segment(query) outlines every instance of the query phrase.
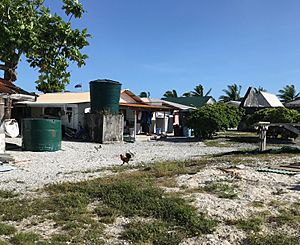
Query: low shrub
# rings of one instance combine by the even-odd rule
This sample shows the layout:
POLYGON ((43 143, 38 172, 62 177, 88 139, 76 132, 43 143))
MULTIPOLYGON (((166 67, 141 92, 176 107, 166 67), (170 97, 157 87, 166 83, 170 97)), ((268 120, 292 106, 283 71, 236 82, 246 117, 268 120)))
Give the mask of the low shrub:
POLYGON ((195 136, 202 138, 210 138, 218 131, 225 130, 229 128, 237 127, 240 121, 243 114, 244 114, 244 110, 239 108, 229 106, 223 103, 218 103, 211 105, 207 105, 191 113, 188 119, 188 126, 194 130, 195 136))
POLYGON ((252 115, 247 118, 249 124, 254 124, 260 121, 264 121, 272 123, 300 123, 300 114, 298 111, 286 108, 281 107, 279 108, 269 108, 260 110, 256 112, 252 115))

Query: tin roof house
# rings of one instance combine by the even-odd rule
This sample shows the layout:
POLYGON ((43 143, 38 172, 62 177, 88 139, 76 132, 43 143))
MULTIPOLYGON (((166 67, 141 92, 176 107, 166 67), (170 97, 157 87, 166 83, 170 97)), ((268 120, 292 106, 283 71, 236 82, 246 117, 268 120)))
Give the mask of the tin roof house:
MULTIPOLYGON (((16 109, 21 118, 52 118, 61 119, 62 126, 78 130, 80 126, 85 124, 85 113, 89 113, 91 104, 90 101, 90 92, 64 92, 62 93, 54 93, 42 94, 37 97, 36 101, 20 101, 17 105, 16 109)), ((169 107, 160 105, 153 105, 145 102, 129 90, 125 89, 126 90, 121 90, 119 104, 120 111, 124 116, 124 120, 127 124, 126 127, 132 129, 133 133, 139 132, 138 117, 139 112, 146 111, 150 112, 159 111, 168 111, 173 109, 169 107)))
POLYGON ((258 91, 254 88, 253 87, 249 87, 247 91, 240 104, 240 107, 244 108, 248 113, 252 113, 260 109, 267 108, 280 107, 284 107, 284 106, 276 95, 266 92, 258 91))

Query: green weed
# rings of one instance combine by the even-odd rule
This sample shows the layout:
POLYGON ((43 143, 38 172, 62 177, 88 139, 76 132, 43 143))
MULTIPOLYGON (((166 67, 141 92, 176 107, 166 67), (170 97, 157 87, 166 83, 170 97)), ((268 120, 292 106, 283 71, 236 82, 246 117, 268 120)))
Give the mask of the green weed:
POLYGON ((0 235, 10 235, 16 232, 17 231, 15 227, 14 226, 3 223, 0 223, 0 235))
POLYGON ((259 234, 256 234, 249 236, 244 240, 245 244, 252 245, 299 245, 300 243, 300 238, 295 236, 292 236, 284 234, 269 234, 265 235, 259 234))
POLYGON ((12 244, 19 245, 30 245, 35 243, 39 240, 39 236, 37 234, 30 232, 20 232, 11 238, 10 241, 12 244))
POLYGON ((237 197, 237 194, 234 186, 229 185, 224 183, 210 183, 203 188, 205 192, 211 193, 216 195, 220 198, 222 198, 233 199, 237 197))

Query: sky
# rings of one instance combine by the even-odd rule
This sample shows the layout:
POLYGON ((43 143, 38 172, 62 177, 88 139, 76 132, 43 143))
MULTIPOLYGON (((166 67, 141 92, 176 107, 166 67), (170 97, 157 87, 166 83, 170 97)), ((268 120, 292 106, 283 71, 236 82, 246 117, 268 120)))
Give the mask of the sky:
MULTIPOLYGON (((72 24, 74 28, 86 28, 93 37, 89 39, 90 45, 82 51, 89 56, 86 66, 79 69, 74 65, 69 66, 72 74, 71 81, 66 90, 81 92, 73 86, 82 82, 82 91, 89 91, 89 82, 98 79, 109 79, 118 81, 122 83, 122 89, 129 89, 138 95, 142 91, 150 92, 152 98, 161 98, 165 91, 175 89, 179 95, 191 90, 198 84, 202 84, 205 91, 212 89, 211 95, 216 99, 223 94, 223 90, 229 85, 235 83, 242 86, 242 96, 250 86, 265 88, 268 92, 275 93, 287 84, 294 84, 300 91, 300 0, 165 0, 81 0, 86 12, 82 18, 72 24)), ((38 74, 23 60, 19 66, 17 85, 29 91, 34 91, 38 74)), ((60 12, 61 0, 47 0, 46 5, 52 8, 52 12, 60 12)))

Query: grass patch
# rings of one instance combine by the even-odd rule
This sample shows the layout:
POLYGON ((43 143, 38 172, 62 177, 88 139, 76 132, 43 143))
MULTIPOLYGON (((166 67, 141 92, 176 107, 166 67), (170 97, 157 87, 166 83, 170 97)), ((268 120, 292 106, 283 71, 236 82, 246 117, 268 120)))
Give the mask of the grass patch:
MULTIPOLYGON (((132 218, 137 217, 155 219, 155 224, 144 224, 143 232, 149 233, 148 240, 152 243, 157 241, 162 244, 168 244, 167 241, 178 241, 182 239, 212 232, 217 224, 215 220, 207 219, 204 214, 199 214, 196 209, 185 200, 176 195, 165 193, 159 186, 165 181, 170 182, 174 175, 187 172, 202 165, 195 162, 191 164, 185 163, 175 163, 157 164, 149 169, 140 171, 131 171, 107 177, 73 183, 67 182, 48 186, 41 190, 42 196, 30 199, 10 198, 0 201, 1 220, 10 221, 20 221, 24 219, 30 220, 34 216, 34 220, 28 227, 37 225, 44 220, 55 221, 54 228, 58 228, 59 232, 46 240, 31 233, 25 233, 11 234, 9 241, 14 244, 26 244, 41 243, 62 244, 66 243, 75 244, 103 244, 104 223, 113 223, 116 217, 122 216, 132 218)), ((126 230, 128 239, 135 241, 134 232, 137 228, 134 223, 126 230)))
POLYGON ((263 208, 264 206, 264 202, 262 201, 254 201, 251 203, 251 207, 252 206, 256 208, 263 208))
POLYGON ((122 234, 122 238, 130 241, 135 244, 158 244, 173 245, 179 244, 182 239, 184 238, 184 234, 174 231, 176 230, 171 231, 167 224, 159 221, 152 221, 144 222, 140 221, 136 221, 131 223, 126 226, 124 231, 122 234))
POLYGON ((8 221, 8 220, 13 221, 20 221, 31 216, 40 214, 43 205, 41 201, 37 200, 29 199, 7 199, 9 200, 0 201, 0 213, 2 214, 0 219, 8 221))
POLYGON ((257 232, 261 230, 261 226, 263 225, 263 219, 259 217, 255 217, 253 218, 245 219, 231 220, 226 222, 226 224, 230 225, 234 225, 239 229, 243 230, 247 232, 252 231, 257 232))
POLYGON ((13 198, 17 196, 18 196, 18 194, 14 192, 10 191, 2 190, 0 190, 0 198, 4 199, 13 198))
POLYGON ((180 161, 166 162, 158 162, 147 166, 142 168, 141 170, 151 176, 156 178, 165 177, 171 177, 180 175, 185 174, 194 174, 204 168, 209 161, 207 159, 203 158, 204 159, 194 160, 184 161, 178 162, 180 161))
POLYGON ((256 234, 249 236, 244 240, 245 244, 252 245, 299 245, 300 243, 300 238, 295 236, 292 236, 284 234, 271 234, 263 235, 259 234, 256 234))
POLYGON ((300 205, 299 203, 295 203, 288 207, 289 208, 279 210, 279 215, 275 216, 270 216, 269 219, 269 223, 273 223, 277 225, 276 226, 288 225, 292 227, 299 228, 300 228, 300 205))
POLYGON ((227 152, 215 155, 218 156, 237 155, 255 155, 274 154, 299 154, 300 152, 300 148, 296 147, 288 146, 283 146, 283 147, 276 149, 270 149, 263 151, 259 151, 259 149, 247 150, 243 150, 227 152))
POLYGON ((94 209, 94 213, 98 216, 100 221, 107 224, 113 223, 115 220, 119 215, 119 214, 118 210, 115 209, 104 205, 100 205, 94 209))
POLYGON ((232 199, 237 198, 236 187, 234 186, 223 183, 210 183, 203 188, 203 190, 209 193, 217 195, 217 197, 222 198, 232 199))
POLYGON ((12 244, 19 245, 28 245, 36 243, 39 239, 39 236, 37 234, 30 232, 20 232, 11 238, 10 241, 12 244))
POLYGON ((152 179, 146 176, 140 175, 134 175, 132 176, 126 176, 125 180, 123 176, 108 178, 94 180, 79 184, 77 183, 71 183, 58 186, 54 186, 50 187, 50 191, 63 192, 77 191, 87 193, 91 199, 101 200, 101 203, 106 207, 105 209, 98 207, 97 209, 98 214, 106 216, 104 212, 116 212, 125 217, 132 217, 136 216, 149 218, 148 217, 155 218, 167 223, 173 227, 180 227, 180 230, 186 234, 186 236, 192 236, 212 232, 217 222, 205 218, 204 215, 199 215, 194 208, 186 203, 183 199, 165 194, 163 191, 155 186, 152 179))
POLYGON ((3 223, 0 223, 0 235, 9 235, 13 234, 17 231, 15 227, 14 226, 3 223))

